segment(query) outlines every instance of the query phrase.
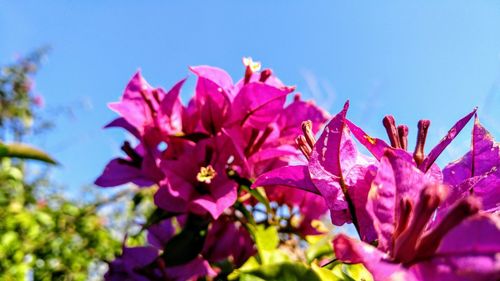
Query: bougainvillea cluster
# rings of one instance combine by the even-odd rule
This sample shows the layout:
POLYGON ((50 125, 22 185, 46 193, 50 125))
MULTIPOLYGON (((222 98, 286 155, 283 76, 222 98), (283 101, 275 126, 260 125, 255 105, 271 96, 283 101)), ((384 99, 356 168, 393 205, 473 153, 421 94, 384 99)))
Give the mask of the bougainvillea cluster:
MULTIPOLYGON (((142 187, 157 188, 153 201, 157 208, 142 227, 147 233, 147 245, 136 247, 124 246, 122 255, 110 263, 106 280, 224 280, 232 271, 248 267, 260 244, 257 232, 264 227, 274 226, 285 246, 296 240, 294 249, 305 250, 307 237, 326 232, 320 221, 329 210, 331 222, 337 226, 352 222, 360 239, 340 233, 333 238, 334 263, 363 264, 375 280, 498 280, 500 276, 500 221, 498 214, 500 203, 499 145, 479 122, 475 109, 456 123, 442 140, 425 156, 424 149, 430 121, 422 119, 418 124, 417 139, 414 151, 409 153, 408 126, 396 124, 394 117, 388 115, 383 121, 390 143, 370 136, 347 118, 348 102, 331 120, 326 112, 310 101, 302 101, 299 94, 291 95, 295 89, 282 83, 270 69, 260 70, 260 64, 246 57, 242 77, 236 84, 223 69, 207 66, 190 67, 191 72, 197 77, 192 98, 184 105, 179 94, 185 90, 183 79, 167 91, 150 86, 139 72, 132 77, 120 101, 109 106, 121 116, 106 126, 123 128, 135 137, 136 143, 124 142, 122 157, 111 160, 95 183, 101 187, 109 187, 132 183, 142 187), (449 164, 442 171, 434 161, 473 117, 472 148, 463 158, 449 164), (364 146, 372 155, 361 154, 359 145, 364 146)), ((327 278, 323 271, 316 280, 343 280, 327 278)), ((318 265, 328 266, 332 261, 318 265)))

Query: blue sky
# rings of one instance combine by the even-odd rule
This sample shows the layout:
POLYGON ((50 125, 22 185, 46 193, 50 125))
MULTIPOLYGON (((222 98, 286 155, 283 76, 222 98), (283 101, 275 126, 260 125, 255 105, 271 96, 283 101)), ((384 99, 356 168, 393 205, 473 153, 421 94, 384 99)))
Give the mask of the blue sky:
MULTIPOLYGON (((393 114, 398 122, 410 125, 410 142, 413 147, 417 119, 432 119, 428 145, 434 144, 458 118, 478 105, 481 119, 496 137, 500 137, 500 4, 496 1, 400 1, 289 1, 234 1, 96 1, 0 1, 0 64, 11 62, 16 54, 23 54, 41 45, 50 44, 54 50, 36 79, 36 90, 45 97, 47 109, 71 106, 74 112, 61 114, 57 121, 57 128, 47 136, 33 140, 54 155, 63 165, 55 171, 56 179, 73 189, 92 182, 110 158, 118 154, 123 134, 115 130, 101 131, 102 126, 116 116, 105 106, 109 102, 117 100, 131 75, 140 67, 151 84, 168 88, 176 81, 188 75, 187 65, 209 64, 224 68, 236 78, 243 73, 240 57, 251 56, 271 68, 286 83, 296 85, 305 98, 313 98, 332 112, 337 111, 346 99, 351 99, 350 117, 374 135, 382 135, 381 118, 386 114, 393 114)), ((442 158, 449 161, 467 150, 469 132, 468 128, 442 158)), ((183 91, 184 99, 190 95, 189 91, 183 91)))

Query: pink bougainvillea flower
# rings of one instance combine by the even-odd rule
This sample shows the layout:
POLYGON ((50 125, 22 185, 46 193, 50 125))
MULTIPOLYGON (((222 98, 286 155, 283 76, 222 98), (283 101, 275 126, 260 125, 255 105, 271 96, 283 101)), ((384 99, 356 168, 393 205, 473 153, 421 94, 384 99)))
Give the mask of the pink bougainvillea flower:
POLYGON ((169 159, 161 161, 161 167, 166 177, 160 183, 160 187, 155 196, 155 204, 166 211, 183 213, 190 212, 202 215, 208 212, 215 220, 226 209, 234 204, 237 194, 237 184, 227 176, 227 170, 232 167, 238 169, 236 166, 240 165, 241 161, 236 155, 232 141, 226 136, 222 134, 217 136, 206 139, 194 144, 175 159, 169 159))
POLYGON ((287 95, 293 91, 293 87, 287 87, 279 79, 275 77, 270 69, 260 71, 260 63, 253 62, 250 58, 245 58, 244 63, 246 68, 245 77, 234 85, 229 75, 223 70, 208 66, 190 67, 197 76, 196 95, 185 112, 191 112, 192 120, 190 127, 201 129, 205 133, 215 135, 221 131, 229 135, 234 142, 240 156, 245 162, 244 175, 251 177, 278 166, 282 166, 292 158, 297 156, 294 140, 296 136, 295 131, 300 129, 300 122, 307 120, 311 120, 316 131, 326 119, 327 114, 322 110, 310 102, 301 101, 298 95, 290 105, 284 107, 287 95), (201 119, 202 126, 194 125, 196 118, 201 119))
POLYGON ((234 264, 237 267, 241 266, 249 257, 253 256, 256 252, 253 241, 249 233, 241 223, 235 222, 228 216, 223 215, 213 222, 207 234, 203 250, 201 254, 207 260, 212 263, 216 263, 229 258, 234 264))
POLYGON ((182 131, 182 107, 179 96, 180 90, 185 80, 179 82, 166 94, 162 88, 152 88, 138 71, 132 78, 126 87, 123 95, 121 101, 109 104, 110 108, 118 113, 121 117, 111 123, 106 127, 113 127, 117 126, 122 127, 129 131, 147 146, 155 146, 160 142, 164 140, 165 135, 170 135, 178 133, 182 131))
POLYGON ((223 70, 218 68, 207 66, 191 67, 192 72, 198 76, 193 104, 199 113, 198 117, 205 131, 214 135, 220 131, 223 127, 229 128, 235 126, 250 126, 262 130, 266 129, 267 125, 276 118, 276 113, 281 111, 285 102, 286 96, 293 91, 293 88, 284 86, 279 80, 273 78, 271 70, 266 70, 261 73, 257 72, 258 68, 247 66, 247 70, 246 75, 259 76, 259 79, 243 78, 237 85, 233 85, 231 77, 223 70))
POLYGON ((452 186, 449 197, 444 205, 448 206, 458 199, 468 195, 473 194, 481 199, 485 210, 492 212, 500 210, 500 154, 499 143, 495 141, 488 131, 480 124, 476 114, 472 135, 472 141, 471 150, 461 158, 447 165, 443 170, 444 182, 452 186))
POLYGON ((365 208, 366 200, 371 181, 375 174, 376 168, 374 160, 359 153, 350 137, 350 133, 345 120, 348 106, 346 102, 342 111, 335 116, 325 128, 319 139, 315 142, 314 137, 310 131, 304 129, 304 136, 300 136, 297 140, 302 151, 309 161, 307 165, 285 166, 264 174, 257 179, 253 186, 287 186, 301 189, 321 195, 329 208, 332 221, 335 225, 341 225, 352 221, 351 213, 355 213, 354 222, 363 241, 372 241, 376 236, 371 222, 368 218, 365 208))
POLYGON ((182 107, 179 97, 180 89, 185 80, 177 83, 166 95, 162 89, 154 89, 147 83, 138 71, 128 84, 120 102, 110 104, 109 106, 122 116, 109 123, 105 128, 116 127, 124 128, 137 138, 140 143, 135 149, 126 141, 121 149, 126 153, 127 157, 114 159, 109 162, 100 177, 95 182, 97 186, 108 187, 115 186, 131 182, 140 186, 150 186, 163 178, 163 173, 158 169, 160 151, 157 146, 170 135, 179 133, 182 129, 182 107))
POLYGON ((352 239, 344 235, 337 236, 333 241, 336 257, 341 261, 351 263, 363 263, 372 274, 376 280, 494 280, 500 279, 500 240, 500 222, 497 216, 480 213, 480 202, 474 197, 466 197, 459 200, 447 210, 437 209, 447 196, 447 187, 435 181, 417 168, 411 161, 391 150, 386 150, 385 156, 383 156, 368 199, 367 208, 375 226, 378 236, 378 244, 377 248, 363 242, 352 239), (442 219, 436 224, 431 223, 436 211, 446 213, 441 215, 442 219))

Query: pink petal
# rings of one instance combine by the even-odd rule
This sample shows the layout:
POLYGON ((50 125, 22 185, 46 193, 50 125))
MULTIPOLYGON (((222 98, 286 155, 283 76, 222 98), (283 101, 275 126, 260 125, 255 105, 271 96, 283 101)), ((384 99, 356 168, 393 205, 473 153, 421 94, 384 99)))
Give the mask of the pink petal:
MULTIPOLYGON (((500 218, 495 215, 490 215, 484 214, 482 215, 477 215, 464 221, 445 235, 437 251, 437 255, 474 255, 485 254, 494 255, 500 252, 500 218)), ((500 256, 498 261, 500 267, 500 256)))
POLYGON ((457 185, 466 179, 474 176, 478 176, 491 171, 492 168, 500 166, 500 148, 498 143, 494 141, 493 137, 491 135, 479 122, 479 121, 476 115, 472 135, 472 149, 460 159, 451 163, 444 168, 443 171, 445 182, 452 185, 457 185))
POLYGON ((179 281, 190 280, 191 278, 195 278, 207 276, 213 277, 218 274, 212 269, 207 261, 200 257, 199 257, 185 264, 177 266, 171 267, 166 268, 165 270, 170 280, 179 281))
POLYGON ((106 166, 102 174, 95 180, 95 184, 102 187, 112 187, 117 186, 131 182, 135 182, 141 186, 150 186, 154 184, 152 181, 144 177, 141 170, 127 164, 122 163, 122 160, 118 159, 112 159, 106 166))
MULTIPOLYGON (((327 172, 337 177, 342 177, 340 154, 341 153, 342 137, 344 131, 345 121, 345 117, 349 106, 349 102, 346 102, 341 112, 340 112, 328 123, 323 132, 317 141, 312 152, 310 162, 310 166, 314 167, 314 171, 321 173, 327 172)), ((353 145, 346 146, 350 155, 346 155, 345 160, 348 161, 354 161, 350 158, 355 158, 353 147, 353 145)), ((316 175, 311 171, 313 177, 316 175)))
POLYGON ((334 238, 333 245, 336 258, 343 262, 352 263, 362 263, 374 277, 374 280, 395 280, 418 281, 400 265, 388 261, 388 257, 382 252, 370 245, 355 239, 350 238, 346 235, 340 234, 334 238))
POLYGON ((381 160, 376 177, 373 181, 368 199, 367 210, 373 219, 374 226, 379 235, 379 248, 386 252, 391 248, 391 241, 395 222, 399 220, 400 211, 400 201, 404 198, 410 199, 416 204, 419 199, 420 191, 424 188, 427 181, 425 176, 408 157, 405 151, 394 149, 389 149, 381 160))
POLYGON ((233 86, 233 81, 229 74, 222 69, 214 67, 208 66, 194 66, 189 69, 199 77, 203 77, 212 81, 220 87, 221 87, 228 93, 230 93, 233 86))
POLYGON ((286 186, 300 189, 317 194, 320 193, 312 182, 309 173, 308 166, 303 165, 301 166, 287 166, 276 169, 261 175, 254 183, 251 187, 268 186, 286 186))
POLYGON ((234 204, 237 198, 237 191, 236 186, 233 182, 229 182, 219 187, 214 191, 212 191, 212 195, 203 195, 199 197, 195 198, 189 202, 189 209, 196 213, 200 214, 204 214, 205 212, 209 212, 213 219, 217 219, 225 210, 234 204))
POLYGON ((461 119, 449 130, 447 134, 430 152, 424 160, 419 167, 423 172, 427 171, 437 158, 442 152, 460 132, 470 120, 477 110, 477 108, 470 113, 461 119))
POLYGON ((380 160, 384 154, 385 149, 391 147, 380 139, 371 137, 363 131, 363 130, 347 119, 345 121, 350 130, 356 139, 371 152, 374 157, 378 160, 380 160))
POLYGON ((287 95, 294 90, 287 88, 278 88, 258 82, 251 82, 253 83, 246 84, 236 96, 233 102, 233 115, 230 122, 231 126, 250 126, 259 129, 265 129, 276 117, 276 112, 280 112, 283 108, 287 95))
POLYGON ((225 90, 213 81, 200 75, 197 81, 195 99, 200 112, 201 121, 205 129, 210 133, 215 134, 220 131, 226 120, 229 115, 230 107, 231 106, 229 98, 225 90))
POLYGON ((122 128, 126 130, 132 134, 134 136, 139 139, 140 139, 140 135, 139 132, 136 127, 135 127, 128 122, 127 122, 125 118, 121 117, 119 118, 117 118, 106 125, 105 124, 104 128, 112 128, 117 127, 122 128))
POLYGON ((302 134, 301 125, 303 121, 311 120, 313 125, 312 132, 318 132, 322 124, 326 121, 328 117, 328 113, 323 110, 312 102, 308 101, 296 100, 286 107, 282 112, 277 121, 278 125, 280 129, 280 137, 288 136, 294 140, 298 135, 302 134))
POLYGON ((480 214, 465 220, 460 224, 448 232, 443 238, 436 253, 435 257, 416 264, 409 269, 422 280, 439 281, 437 280, 462 281, 477 280, 481 281, 500 280, 500 258, 497 253, 500 253, 500 220, 498 216, 494 215, 480 214))

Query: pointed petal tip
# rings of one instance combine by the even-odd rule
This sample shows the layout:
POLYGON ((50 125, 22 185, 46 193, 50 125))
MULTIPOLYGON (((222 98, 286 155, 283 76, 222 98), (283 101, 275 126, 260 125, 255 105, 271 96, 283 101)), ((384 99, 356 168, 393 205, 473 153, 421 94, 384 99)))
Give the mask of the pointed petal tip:
POLYGON ((143 79, 142 73, 142 69, 140 68, 138 68, 134 73, 130 79, 129 81, 132 81, 138 79, 140 80, 143 79))
POLYGON ((104 183, 101 176, 96 179, 95 180, 93 183, 95 185, 102 188, 109 187, 109 186, 104 183))
POLYGON ((198 65, 194 66, 188 66, 188 70, 197 76, 202 76, 202 73, 200 73, 200 69, 210 67, 211 69, 211 66, 205 65, 198 65))
POLYGON ((349 98, 348 100, 345 101, 347 102, 345 102, 343 107, 345 111, 346 110, 349 108, 350 104, 349 98))
POLYGON ((108 104, 107 102, 107 107, 113 111, 116 111, 116 109, 115 109, 118 104, 120 104, 120 102, 109 102, 108 104))
POLYGON ((198 74, 196 72, 196 68, 200 66, 188 66, 188 70, 195 74, 198 74))
POLYGON ((172 93, 170 92, 180 90, 188 78, 188 76, 186 76, 174 84, 174 86, 172 86, 168 92, 168 93, 172 93))

